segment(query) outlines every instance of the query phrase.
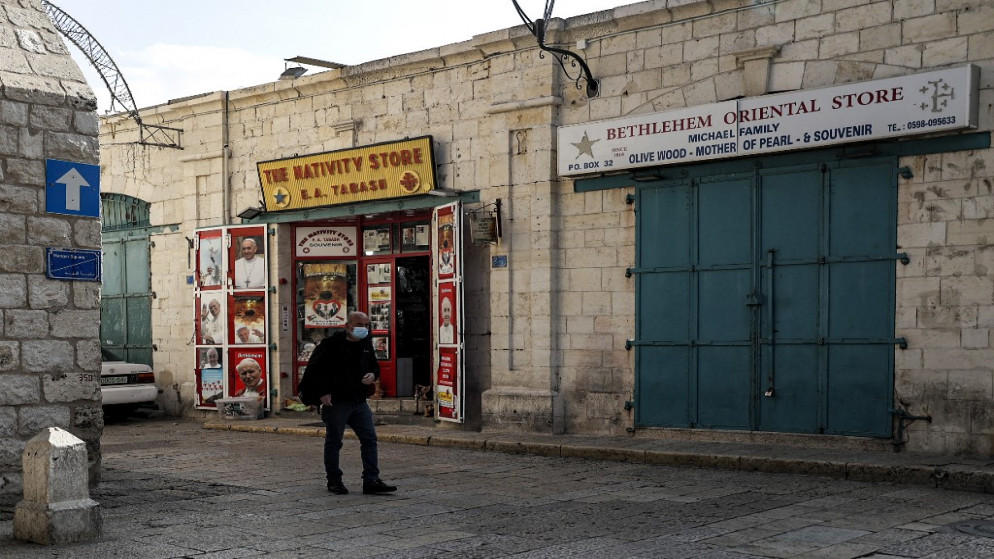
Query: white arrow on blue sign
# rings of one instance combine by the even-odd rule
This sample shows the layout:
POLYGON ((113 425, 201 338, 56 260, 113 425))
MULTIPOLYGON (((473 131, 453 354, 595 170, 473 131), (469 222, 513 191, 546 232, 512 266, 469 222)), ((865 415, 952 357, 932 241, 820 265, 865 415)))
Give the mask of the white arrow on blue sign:
POLYGON ((46 212, 87 217, 99 217, 100 205, 99 185, 100 175, 100 166, 74 162, 69 162, 52 159, 46 159, 46 212))

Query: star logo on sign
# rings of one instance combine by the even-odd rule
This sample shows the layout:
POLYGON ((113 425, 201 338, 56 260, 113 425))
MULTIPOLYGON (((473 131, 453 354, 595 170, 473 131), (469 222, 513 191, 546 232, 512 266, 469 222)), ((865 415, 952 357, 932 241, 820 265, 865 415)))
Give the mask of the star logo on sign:
POLYGON ((575 143, 571 143, 578 149, 578 153, 575 159, 578 159, 581 155, 586 154, 593 158, 592 148, 594 143, 600 140, 590 140, 586 131, 585 130, 583 137, 579 142, 575 143))
POLYGON ((284 208, 288 205, 290 201, 290 197, 289 193, 284 187, 279 187, 274 190, 273 197, 275 201, 275 205, 280 208, 284 208))

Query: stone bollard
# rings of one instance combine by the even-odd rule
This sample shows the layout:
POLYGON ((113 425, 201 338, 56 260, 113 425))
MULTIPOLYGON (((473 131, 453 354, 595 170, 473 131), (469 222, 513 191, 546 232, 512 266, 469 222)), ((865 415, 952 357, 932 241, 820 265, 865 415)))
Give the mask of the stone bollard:
POLYGON ((83 441, 63 429, 51 427, 32 438, 26 445, 23 457, 23 483, 24 499, 15 506, 13 533, 15 539, 47 545, 64 544, 92 539, 101 535, 102 521, 98 503, 89 498, 88 481, 87 451, 83 441))

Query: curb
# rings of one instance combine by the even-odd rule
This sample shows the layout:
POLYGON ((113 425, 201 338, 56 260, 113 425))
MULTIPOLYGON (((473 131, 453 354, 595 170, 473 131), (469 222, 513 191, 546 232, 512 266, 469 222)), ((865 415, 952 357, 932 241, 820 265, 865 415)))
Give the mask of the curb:
MULTIPOLYGON (((551 457, 592 459, 678 467, 693 467, 767 473, 794 474, 859 482, 877 482, 923 486, 951 490, 994 493, 994 468, 956 464, 944 467, 921 464, 883 464, 827 459, 803 459, 742 454, 701 453, 678 451, 636 449, 620 447, 519 441, 503 439, 489 439, 478 436, 452 436, 381 433, 377 438, 382 442, 481 451, 490 451, 551 457)), ((320 437, 324 437, 324 428, 316 426, 277 426, 242 423, 206 422, 203 427, 207 429, 320 437)), ((344 437, 354 440, 355 434, 348 430, 344 437)))

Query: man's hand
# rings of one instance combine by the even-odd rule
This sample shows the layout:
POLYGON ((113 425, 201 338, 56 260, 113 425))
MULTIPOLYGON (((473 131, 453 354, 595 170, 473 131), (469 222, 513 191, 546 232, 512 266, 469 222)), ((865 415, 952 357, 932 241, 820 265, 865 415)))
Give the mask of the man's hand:
POLYGON ((362 379, 362 383, 366 385, 370 385, 374 383, 375 381, 375 375, 372 373, 368 373, 364 375, 362 379))
POLYGON ((331 396, 330 394, 326 394, 321 397, 320 400, 322 404, 322 405, 329 406, 331 405, 331 396))

